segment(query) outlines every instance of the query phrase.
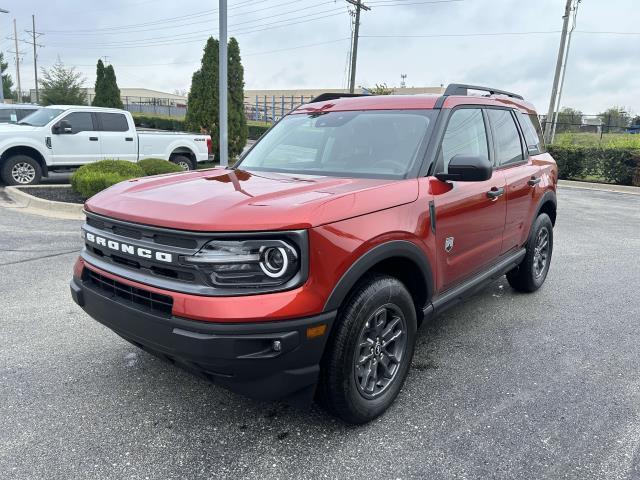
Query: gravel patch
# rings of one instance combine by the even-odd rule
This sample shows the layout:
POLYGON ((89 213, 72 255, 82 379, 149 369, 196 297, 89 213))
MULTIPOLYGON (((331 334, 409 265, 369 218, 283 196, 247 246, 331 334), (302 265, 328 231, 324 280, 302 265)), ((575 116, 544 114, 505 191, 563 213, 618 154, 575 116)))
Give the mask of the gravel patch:
POLYGON ((23 187, 25 188, 17 187, 23 192, 32 195, 36 197, 52 201, 65 202, 70 203, 83 204, 85 200, 83 196, 72 190, 70 186, 68 187, 61 186, 59 187, 40 186, 36 187, 23 187))

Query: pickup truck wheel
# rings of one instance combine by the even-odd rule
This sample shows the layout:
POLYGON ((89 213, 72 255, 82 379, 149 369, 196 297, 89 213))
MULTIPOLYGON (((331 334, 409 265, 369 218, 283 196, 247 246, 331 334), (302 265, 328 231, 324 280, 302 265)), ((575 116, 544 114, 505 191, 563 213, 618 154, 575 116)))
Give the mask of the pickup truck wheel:
POLYGON ((542 212, 536 219, 532 227, 531 233, 526 248, 526 254, 524 259, 520 265, 515 269, 507 273, 507 279, 512 288, 518 291, 525 292, 532 292, 541 287, 546 278, 550 265, 553 247, 553 225, 548 215, 542 212))
POLYGON ((348 423, 357 424, 365 423, 384 413, 393 402, 404 384, 414 351, 417 321, 413 299, 403 284, 395 278, 388 276, 376 275, 363 282, 340 309, 335 328, 324 356, 321 368, 320 400, 333 413, 348 423))
POLYGON ((34 159, 25 155, 16 155, 6 160, 2 166, 0 173, 5 184, 10 186, 17 185, 32 185, 40 183, 42 175, 42 169, 39 163, 34 159))
POLYGON ((172 157, 170 161, 178 165, 183 168, 183 170, 187 171, 191 170, 195 170, 195 166, 193 160, 190 158, 186 156, 182 155, 177 155, 173 157, 172 157))

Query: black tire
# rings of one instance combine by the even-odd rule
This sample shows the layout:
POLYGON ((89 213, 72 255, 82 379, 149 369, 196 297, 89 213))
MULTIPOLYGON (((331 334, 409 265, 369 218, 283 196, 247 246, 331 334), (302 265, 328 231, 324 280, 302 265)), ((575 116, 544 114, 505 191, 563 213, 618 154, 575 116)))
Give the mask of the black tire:
POLYGON ((404 384, 414 352, 416 331, 416 312, 413 300, 406 288, 398 279, 389 276, 375 275, 362 282, 341 308, 322 361, 319 395, 321 403, 331 412, 346 422, 353 424, 363 424, 381 415, 393 402, 404 384), (376 321, 382 318, 381 310, 386 309, 386 327, 392 329, 384 336, 385 326, 376 332, 376 321), (358 367, 357 361, 367 357, 361 355, 363 351, 371 358, 358 367), (391 354, 400 360, 395 363, 391 360, 391 354), (388 339, 401 332, 394 341, 388 339), (371 340, 370 336, 377 336, 377 341, 371 340), (398 325, 392 328, 394 321, 398 325))
POLYGON ((512 288, 518 291, 530 293, 535 291, 543 285, 549 270, 553 248, 553 225, 549 217, 546 213, 541 213, 536 219, 533 224, 526 248, 526 254, 521 264, 515 269, 507 273, 507 279, 512 288))
POLYGON ((183 155, 176 155, 171 157, 170 161, 175 164, 181 166, 185 171, 194 170, 197 168, 194 162, 190 157, 183 155))
POLYGON ((6 160, 3 164, 0 170, 1 177, 5 184, 10 186, 17 185, 35 185, 40 183, 42 176, 42 169, 39 163, 34 159, 26 155, 14 155, 6 160))

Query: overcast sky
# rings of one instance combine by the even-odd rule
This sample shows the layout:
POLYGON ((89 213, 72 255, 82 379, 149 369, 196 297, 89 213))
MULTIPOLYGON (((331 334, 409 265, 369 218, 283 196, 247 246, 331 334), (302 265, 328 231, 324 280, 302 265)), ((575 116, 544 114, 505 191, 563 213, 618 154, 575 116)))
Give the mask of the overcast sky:
MULTIPOLYGON (((383 82, 396 87, 403 72, 408 86, 436 86, 453 82, 480 84, 520 92, 543 112, 547 108, 557 53, 565 0, 442 0, 438 2, 422 0, 370 0, 371 11, 363 12, 356 84, 368 86, 383 82)), ((207 35, 217 35, 217 1, 133 0, 74 1, 70 0, 0 0, 0 7, 11 11, 0 15, 0 49, 10 61, 10 71, 15 80, 12 41, 4 39, 13 33, 13 18, 17 18, 18 38, 28 39, 32 13, 36 13, 36 30, 45 34, 39 38, 39 64, 50 66, 59 56, 66 65, 75 65, 86 77, 86 86, 94 86, 96 60, 103 55, 114 65, 120 87, 145 87, 163 91, 188 90, 193 71, 197 69, 207 35)), ((229 32, 239 40, 245 73, 246 89, 335 88, 346 86, 346 70, 351 22, 345 0, 229 0, 229 32)), ((585 113, 596 113, 612 105, 620 105, 640 114, 640 0, 583 0, 579 7, 577 25, 573 36, 562 104, 580 109, 585 113)), ((20 42, 23 89, 34 85, 32 45, 20 42)))

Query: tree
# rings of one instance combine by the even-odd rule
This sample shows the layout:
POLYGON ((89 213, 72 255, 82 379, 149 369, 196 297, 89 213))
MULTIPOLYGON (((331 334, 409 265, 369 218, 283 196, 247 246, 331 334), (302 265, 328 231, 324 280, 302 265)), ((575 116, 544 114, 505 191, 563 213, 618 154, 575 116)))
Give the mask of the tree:
MULTIPOLYGON (((200 131, 207 131, 212 137, 216 155, 219 159, 218 145, 219 131, 219 111, 218 70, 219 58, 218 53, 219 41, 210 36, 205 46, 200 69, 193 73, 191 87, 188 97, 188 106, 186 118, 187 127, 200 131)), ((237 156, 245 146, 247 134, 247 127, 244 109, 244 72, 241 63, 239 44, 235 38, 231 38, 228 47, 228 126, 229 152, 230 156, 237 156)))
POLYGON ((115 72, 112 65, 104 66, 102 60, 98 60, 97 64, 95 90, 95 96, 92 102, 93 106, 116 108, 123 108, 120 92, 116 79, 115 72))
POLYGON ((614 131, 623 129, 629 126, 631 118, 631 115, 623 107, 613 106, 599 114, 606 132, 614 131))
POLYGON ((83 84, 85 80, 81 73, 77 72, 74 67, 66 67, 59 58, 56 63, 49 69, 42 68, 42 76, 40 80, 41 91, 40 98, 43 105, 59 104, 76 105, 86 105, 87 95, 83 88, 83 84))
POLYGON ((631 126, 640 126, 640 115, 637 115, 631 120, 630 125, 631 126))
POLYGON ((556 126, 556 133, 573 132, 579 131, 582 124, 583 113, 579 110, 568 107, 564 107, 558 112, 556 126))
POLYGON ((383 84, 375 84, 375 87, 368 90, 370 94, 375 95, 390 95, 394 94, 395 90, 394 88, 388 87, 386 83, 381 83, 383 84))
POLYGON ((228 47, 228 69, 229 89, 228 93, 229 115, 228 135, 229 143, 229 153, 230 157, 234 157, 240 154, 246 145, 248 131, 247 128, 247 121, 244 106, 244 71, 241 61, 239 45, 236 39, 232 37, 229 42, 228 47))
POLYGON ((6 98, 11 98, 12 94, 13 81, 10 74, 4 72, 8 69, 8 63, 4 61, 4 54, 0 51, 0 69, 2 80, 3 96, 6 100, 6 98))

